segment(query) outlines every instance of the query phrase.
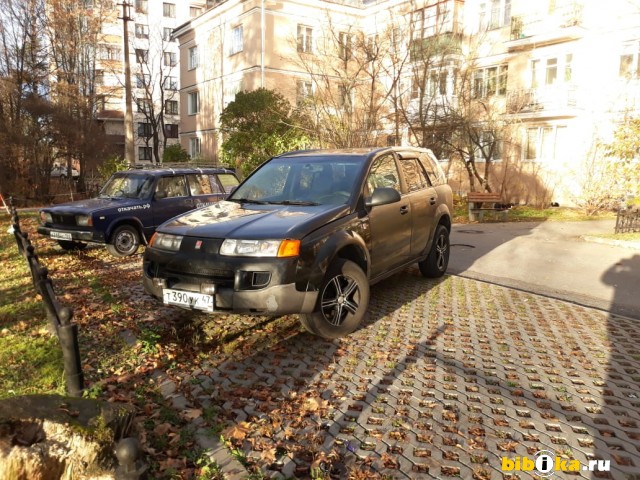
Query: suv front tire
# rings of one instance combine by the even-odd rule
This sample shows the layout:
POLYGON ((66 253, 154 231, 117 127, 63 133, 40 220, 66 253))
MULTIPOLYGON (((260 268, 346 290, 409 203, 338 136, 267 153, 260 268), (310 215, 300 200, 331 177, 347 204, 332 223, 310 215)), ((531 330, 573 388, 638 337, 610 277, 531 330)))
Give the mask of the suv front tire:
POLYGON ((370 288, 367 276, 357 264, 351 261, 343 259, 336 259, 328 271, 322 284, 315 312, 307 314, 300 314, 300 320, 305 329, 311 333, 329 339, 335 339, 345 336, 357 329, 365 315, 369 300, 370 288))
POLYGON ((106 246, 109 253, 117 257, 125 257, 135 254, 139 247, 140 243, 140 235, 138 231, 134 226, 128 225, 122 225, 117 227, 113 233, 110 243, 106 246))

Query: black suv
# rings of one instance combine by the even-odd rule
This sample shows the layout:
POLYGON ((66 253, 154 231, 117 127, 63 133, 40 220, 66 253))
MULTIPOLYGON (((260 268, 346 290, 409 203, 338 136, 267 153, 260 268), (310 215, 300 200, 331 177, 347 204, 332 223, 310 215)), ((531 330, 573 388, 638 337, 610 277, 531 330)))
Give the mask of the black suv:
POLYGON ((59 245, 66 250, 86 248, 87 242, 107 244, 108 251, 115 256, 126 256, 134 254, 141 243, 146 244, 158 225, 175 216, 196 208, 209 205, 226 197, 240 183, 232 171, 218 168, 190 168, 182 167, 172 168, 164 167, 147 169, 135 168, 115 173, 102 188, 97 198, 61 204, 43 209, 40 213, 41 224, 37 232, 58 241, 59 245))
POLYGON ((417 262, 423 276, 441 277, 448 267, 452 206, 452 192, 436 159, 428 149, 394 147, 375 149, 298 151, 272 158, 257 169, 225 201, 175 218, 160 226, 145 252, 143 263, 145 290, 166 303, 211 312, 226 311, 272 314, 299 313, 301 322, 309 332, 328 338, 335 338, 348 334, 358 327, 367 309, 370 285, 417 262))

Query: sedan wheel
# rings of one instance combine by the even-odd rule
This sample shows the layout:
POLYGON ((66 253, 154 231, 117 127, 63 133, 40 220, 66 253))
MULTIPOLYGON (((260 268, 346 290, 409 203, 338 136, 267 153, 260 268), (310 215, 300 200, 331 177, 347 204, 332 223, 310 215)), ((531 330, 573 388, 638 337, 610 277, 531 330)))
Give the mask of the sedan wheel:
POLYGON ((112 236, 111 243, 107 245, 107 250, 113 255, 117 257, 123 257, 135 254, 138 249, 140 242, 140 238, 137 229, 130 225, 122 225, 115 230, 112 236))
POLYGON ((304 327, 311 333, 330 339, 340 338, 354 331, 360 324, 366 312, 369 301, 369 283, 365 274, 359 266, 353 262, 340 259, 334 263, 328 272, 320 290, 320 294, 316 311, 310 314, 300 314, 300 320, 304 327))
POLYGON ((432 247, 426 259, 418 263, 419 268, 423 276, 431 278, 437 278, 443 276, 447 269, 448 265, 450 250, 449 231, 444 225, 438 225, 435 234, 432 247))

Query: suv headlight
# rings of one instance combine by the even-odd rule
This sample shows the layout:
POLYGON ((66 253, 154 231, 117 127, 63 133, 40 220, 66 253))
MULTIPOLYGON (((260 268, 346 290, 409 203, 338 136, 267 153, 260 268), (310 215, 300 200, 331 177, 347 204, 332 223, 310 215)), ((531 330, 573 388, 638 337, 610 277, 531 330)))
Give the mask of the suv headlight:
POLYGON ((53 223, 52 217, 51 213, 40 211, 40 218, 43 224, 44 223, 53 223))
POLYGON ((153 236, 150 241, 150 247, 164 250, 173 251, 179 251, 183 236, 156 232, 153 236))
POLYGON ((220 254, 230 256, 268 257, 289 257, 298 255, 300 248, 300 240, 249 240, 225 239, 220 248, 220 254))
POLYGON ((79 226, 91 226, 93 225, 92 220, 92 216, 90 215, 78 215, 74 218, 76 218, 76 224, 79 226))

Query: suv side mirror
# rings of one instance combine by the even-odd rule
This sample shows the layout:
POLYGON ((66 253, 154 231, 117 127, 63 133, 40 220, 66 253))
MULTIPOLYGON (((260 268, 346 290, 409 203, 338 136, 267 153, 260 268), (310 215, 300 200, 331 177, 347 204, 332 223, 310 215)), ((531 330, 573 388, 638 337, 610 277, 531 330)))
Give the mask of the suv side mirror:
POLYGON ((401 201, 400 193, 396 189, 388 187, 382 187, 380 188, 376 188, 371 196, 365 199, 365 207, 371 207, 389 204, 401 201))

